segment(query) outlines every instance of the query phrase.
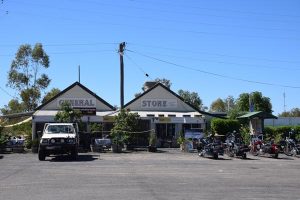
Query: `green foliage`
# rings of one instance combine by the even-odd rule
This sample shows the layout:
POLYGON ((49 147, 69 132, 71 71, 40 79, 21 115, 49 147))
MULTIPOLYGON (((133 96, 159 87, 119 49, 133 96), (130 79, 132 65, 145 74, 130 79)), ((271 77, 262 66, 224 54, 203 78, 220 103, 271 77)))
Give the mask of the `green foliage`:
MULTIPOLYGON (((4 147, 6 143, 8 141, 7 138, 8 140, 7 135, 6 137, 3 133, 3 127, 0 127, 0 148, 4 147)), ((1 148, 0 150, 1 152, 1 148)))
POLYGON ((57 112, 57 114, 55 116, 54 120, 58 122, 80 122, 81 120, 82 113, 78 110, 73 109, 70 104, 71 103, 65 102, 61 105, 61 111, 57 112))
POLYGON ((172 84, 170 80, 163 78, 156 78, 154 81, 158 83, 160 83, 164 85, 165 86, 170 89, 170 88, 172 84))
POLYGON ((237 117, 238 117, 246 113, 247 112, 240 112, 238 108, 236 107, 238 106, 235 107, 228 112, 228 114, 227 114, 229 119, 237 119, 237 117))
POLYGON ((15 58, 12 62, 10 69, 8 73, 8 86, 18 91, 22 100, 22 104, 25 106, 25 110, 30 111, 34 109, 38 104, 40 100, 41 96, 41 91, 47 88, 50 82, 50 80, 46 74, 40 74, 42 68, 49 68, 49 57, 45 52, 41 44, 37 43, 33 48, 27 44, 20 46, 16 54, 15 58))
POLYGON ((45 103, 55 96, 60 93, 60 89, 56 88, 53 88, 52 90, 47 93, 44 97, 42 101, 42 103, 45 103))
POLYGON ((251 140, 250 135, 250 130, 248 125, 241 125, 241 127, 239 131, 241 135, 241 137, 242 137, 245 144, 250 144, 250 138, 251 140))
POLYGON ((272 105, 270 101, 270 98, 262 96, 262 93, 257 91, 256 91, 249 94, 250 93, 243 93, 239 95, 239 97, 236 102, 237 106, 237 109, 240 111, 249 111, 249 102, 251 102, 254 106, 254 111, 263 111, 268 113, 272 113, 272 105))
POLYGON ((199 96, 198 93, 194 92, 185 91, 183 90, 179 90, 178 93, 179 96, 186 102, 192 105, 196 108, 200 110, 201 110, 203 105, 202 102, 202 101, 199 96))
POLYGON ((238 120, 223 119, 213 118, 211 122, 211 128, 214 134, 217 133, 221 135, 225 135, 229 133, 229 132, 238 131, 240 128, 240 124, 238 120))
POLYGON ((275 140, 275 142, 279 142, 282 138, 283 140, 286 134, 287 135, 293 128, 296 135, 296 139, 300 140, 300 126, 280 126, 278 127, 265 127, 264 130, 264 136, 266 140, 271 140, 269 139, 274 138, 275 140))
POLYGON ((155 132, 153 131, 151 131, 149 138, 149 145, 152 146, 156 146, 157 141, 157 137, 155 132))
POLYGON ((20 100, 17 99, 13 99, 9 101, 8 105, 5 105, 4 107, 0 109, 2 114, 4 115, 16 113, 20 113, 25 111, 26 109, 24 103, 18 101, 20 100))
POLYGON ((91 126, 91 132, 97 132, 102 131, 103 126, 101 124, 97 123, 91 123, 90 128, 91 126))
POLYGON ((283 113, 279 114, 279 117, 300 117, 300 108, 294 108, 289 111, 281 112, 283 113))
POLYGON ((185 131, 181 130, 180 129, 179 136, 177 139, 177 143, 180 144, 184 144, 185 142, 185 137, 184 132, 185 131))
POLYGON ((7 136, 24 136, 25 138, 25 147, 27 143, 31 144, 32 132, 32 125, 31 121, 28 122, 24 123, 10 127, 5 127, 0 128, 1 130, 0 137, 5 138, 7 138, 7 136))
POLYGON ((137 131, 139 116, 137 113, 131 113, 122 109, 116 117, 115 115, 114 126, 111 131, 111 135, 113 139, 113 142, 122 143, 131 143, 131 140, 132 142, 135 136, 135 135, 133 132, 137 131))
POLYGON ((216 99, 218 100, 213 101, 210 107, 210 111, 215 112, 225 112, 226 110, 226 106, 224 101, 220 98, 216 99))

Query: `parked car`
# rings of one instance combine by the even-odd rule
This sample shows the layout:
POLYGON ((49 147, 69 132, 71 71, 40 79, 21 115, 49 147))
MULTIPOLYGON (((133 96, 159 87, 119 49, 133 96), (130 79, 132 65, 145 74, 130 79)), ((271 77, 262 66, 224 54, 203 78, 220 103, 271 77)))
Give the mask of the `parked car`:
POLYGON ((67 154, 71 155, 73 159, 77 160, 79 142, 78 129, 77 124, 69 123, 46 123, 44 127, 44 130, 39 144, 38 155, 39 160, 45 160, 45 157, 50 155, 67 154))

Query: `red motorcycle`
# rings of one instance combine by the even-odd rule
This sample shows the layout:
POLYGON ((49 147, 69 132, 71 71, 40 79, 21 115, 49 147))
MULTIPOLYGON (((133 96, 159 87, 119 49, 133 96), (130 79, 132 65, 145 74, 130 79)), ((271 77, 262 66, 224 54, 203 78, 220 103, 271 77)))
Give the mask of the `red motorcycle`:
POLYGON ((276 144, 275 143, 273 138, 271 141, 265 143, 263 140, 263 135, 252 136, 251 148, 250 152, 254 155, 256 156, 259 155, 267 155, 271 156, 275 158, 278 158, 279 152, 279 146, 276 144))
POLYGON ((258 156, 259 154, 260 149, 263 144, 263 136, 262 134, 260 135, 253 135, 251 138, 250 153, 254 155, 254 156, 258 156))

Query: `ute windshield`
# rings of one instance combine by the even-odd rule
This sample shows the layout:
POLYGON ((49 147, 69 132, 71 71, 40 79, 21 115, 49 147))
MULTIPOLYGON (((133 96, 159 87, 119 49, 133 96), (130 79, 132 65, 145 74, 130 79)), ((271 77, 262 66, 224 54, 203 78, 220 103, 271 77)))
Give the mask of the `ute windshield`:
POLYGON ((62 133, 73 133, 74 131, 74 130, 73 126, 69 125, 49 125, 48 124, 47 131, 49 134, 62 133))

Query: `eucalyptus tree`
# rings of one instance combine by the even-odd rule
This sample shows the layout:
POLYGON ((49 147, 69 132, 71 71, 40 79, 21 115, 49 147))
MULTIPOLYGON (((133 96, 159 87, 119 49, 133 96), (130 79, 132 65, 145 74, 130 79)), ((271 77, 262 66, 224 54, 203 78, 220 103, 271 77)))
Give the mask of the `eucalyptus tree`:
POLYGON ((10 69, 8 73, 8 81, 7 85, 12 88, 18 91, 22 101, 25 106, 25 110, 30 111, 36 107, 40 101, 41 97, 41 92, 47 88, 51 81, 46 73, 42 73, 42 69, 45 69, 49 67, 49 57, 44 50, 41 43, 37 43, 33 48, 30 44, 25 44, 20 46, 11 65, 10 69))

